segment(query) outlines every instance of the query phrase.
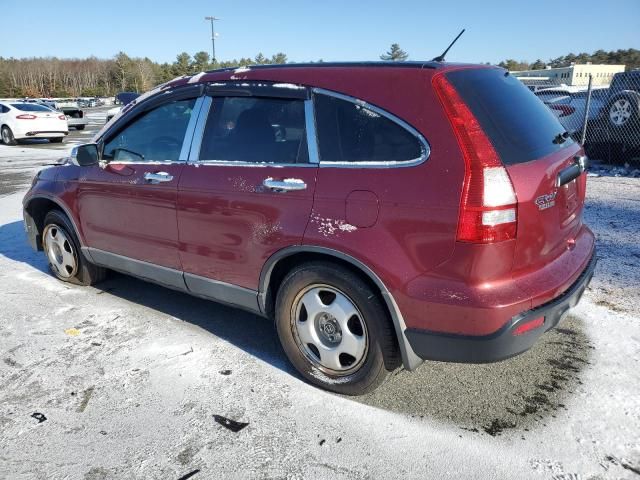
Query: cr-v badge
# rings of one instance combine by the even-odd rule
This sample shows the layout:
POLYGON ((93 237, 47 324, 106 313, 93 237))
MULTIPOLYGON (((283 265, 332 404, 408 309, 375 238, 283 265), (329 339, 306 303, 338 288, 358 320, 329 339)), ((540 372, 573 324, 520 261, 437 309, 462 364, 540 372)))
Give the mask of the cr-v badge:
POLYGON ((551 193, 539 196, 535 200, 535 204, 538 206, 539 210, 544 210, 554 206, 555 204, 555 199, 557 195, 557 189, 551 193))

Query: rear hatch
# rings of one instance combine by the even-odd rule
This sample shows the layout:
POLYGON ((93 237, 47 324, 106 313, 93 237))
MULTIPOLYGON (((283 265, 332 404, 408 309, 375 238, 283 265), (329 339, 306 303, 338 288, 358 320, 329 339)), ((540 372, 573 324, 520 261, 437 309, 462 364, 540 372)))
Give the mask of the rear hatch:
MULTIPOLYGON (((582 153, 581 147, 565 134, 565 129, 546 106, 518 80, 504 70, 495 68, 474 68, 449 71, 446 76, 475 117, 489 139, 508 173, 517 197, 517 231, 513 270, 533 270, 541 268, 567 251, 581 227, 587 175, 583 173, 561 186, 557 186, 559 173, 575 172, 577 157, 582 153)), ((566 272, 569 277, 576 272, 566 272)))
POLYGON ((37 116, 37 124, 36 131, 51 132, 61 132, 67 130, 67 122, 65 116, 60 112, 50 110, 49 112, 41 111, 28 112, 37 116))

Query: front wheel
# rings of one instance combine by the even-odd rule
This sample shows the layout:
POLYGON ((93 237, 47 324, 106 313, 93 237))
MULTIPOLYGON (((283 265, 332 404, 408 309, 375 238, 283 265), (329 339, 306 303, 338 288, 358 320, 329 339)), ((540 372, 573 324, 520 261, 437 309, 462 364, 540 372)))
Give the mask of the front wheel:
POLYGON ((310 262, 294 268, 285 278, 277 294, 276 307, 276 325, 279 337, 286 355, 294 366, 306 380, 323 388, 337 393, 349 395, 360 395, 372 390, 382 383, 390 371, 398 367, 400 363, 395 333, 386 309, 373 289, 357 275, 343 267, 326 262, 310 262))
POLYGON ((85 129, 85 125, 78 125, 74 128, 76 128, 76 130, 83 130, 85 129))
POLYGON ((106 274, 106 270, 89 262, 81 251, 79 241, 69 220, 63 213, 53 209, 45 217, 42 235, 43 248, 47 257, 51 272, 60 280, 78 285, 88 286, 103 280, 106 274))
POLYGON ((50 143, 62 143, 64 138, 65 137, 52 137, 54 138, 49 138, 50 143))

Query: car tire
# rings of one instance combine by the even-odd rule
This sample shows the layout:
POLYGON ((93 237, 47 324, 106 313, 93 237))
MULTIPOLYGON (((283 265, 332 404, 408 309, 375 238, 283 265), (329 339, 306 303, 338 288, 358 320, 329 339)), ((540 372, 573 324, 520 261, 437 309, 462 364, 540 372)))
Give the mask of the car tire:
POLYGON ((55 277, 62 281, 78 285, 89 286, 104 280, 106 273, 106 269, 95 265, 88 260, 82 252, 78 238, 72 225, 67 216, 58 210, 52 210, 45 215, 42 237, 43 248, 51 271, 55 277))
POLYGON ((76 128, 76 130, 83 130, 85 129, 85 125, 78 125, 74 128, 76 128))
POLYGON ((327 390, 346 395, 361 395, 374 389, 384 381, 388 374, 400 365, 400 360, 396 336, 387 310, 374 290, 356 274, 344 267, 327 262, 309 262, 296 267, 286 275, 277 293, 275 313, 276 328, 283 348, 289 360, 301 375, 308 381, 327 390))
POLYGON ((614 130, 626 130, 637 125, 640 117, 640 95, 635 92, 625 92, 616 96, 608 102, 606 113, 610 127, 614 130))
POLYGON ((49 138, 50 143, 62 143, 64 138, 65 137, 52 137, 54 138, 49 138))
POLYGON ((1 129, 0 131, 0 135, 4 144, 6 145, 13 146, 17 145, 17 142, 11 130, 8 126, 4 125, 1 129))

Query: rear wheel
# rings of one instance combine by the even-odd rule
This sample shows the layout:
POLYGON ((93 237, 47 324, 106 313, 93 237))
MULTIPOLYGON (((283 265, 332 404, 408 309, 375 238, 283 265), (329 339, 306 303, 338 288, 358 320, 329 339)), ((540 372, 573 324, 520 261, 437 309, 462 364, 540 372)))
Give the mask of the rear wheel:
POLYGON ((359 395, 372 390, 382 383, 390 371, 398 367, 400 362, 395 334, 385 307, 371 287, 358 276, 347 269, 327 262, 312 262, 295 267, 285 278, 277 294, 276 309, 276 324, 279 337, 286 354, 290 361, 306 380, 328 390, 347 395, 359 395))
POLYGON ((8 126, 4 125, 0 131, 0 135, 4 144, 6 145, 10 145, 12 146, 17 144, 17 142, 11 130, 8 126))
POLYGON ((54 138, 49 138, 49 141, 52 143, 62 143, 64 137, 52 137, 54 138))
POLYGON ((77 125, 75 128, 78 130, 83 130, 85 129, 85 125, 77 125))
POLYGON ((60 280, 74 284, 88 286, 103 280, 106 274, 106 270, 89 262, 81 251, 79 241, 71 224, 67 217, 59 211, 53 209, 45 217, 42 237, 43 247, 48 260, 50 270, 60 280))

